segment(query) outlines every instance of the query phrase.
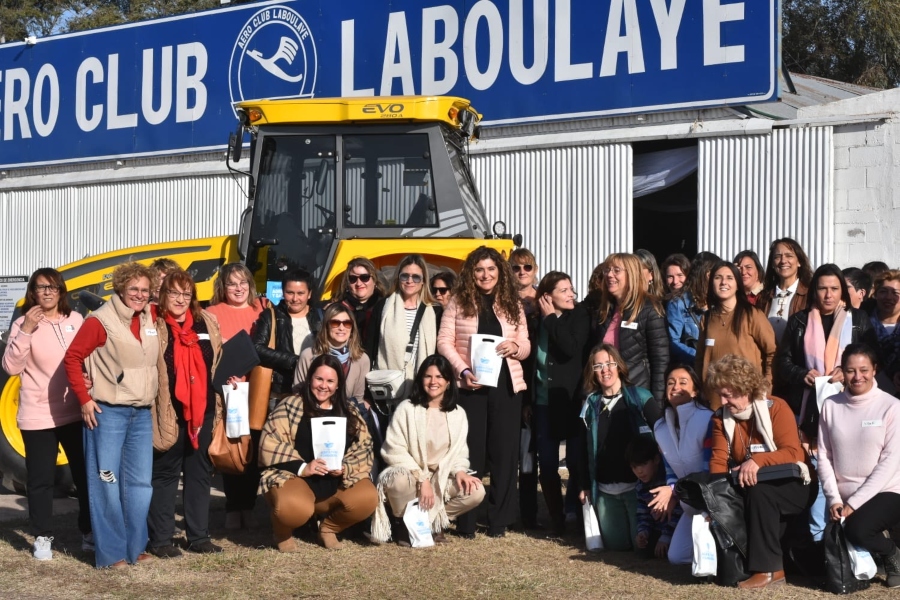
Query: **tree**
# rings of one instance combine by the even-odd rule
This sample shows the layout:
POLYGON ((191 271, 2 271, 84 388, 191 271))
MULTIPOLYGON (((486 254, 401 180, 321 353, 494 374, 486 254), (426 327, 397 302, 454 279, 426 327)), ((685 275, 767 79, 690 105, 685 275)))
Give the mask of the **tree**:
POLYGON ((807 74, 879 88, 900 86, 900 0, 783 0, 783 33, 782 52, 784 61, 788 69, 807 74))
POLYGON ((0 5, 0 43, 16 41, 22 41, 25 37, 33 35, 42 37, 50 34, 57 30, 61 23, 68 4, 65 0, 1 0, 0 5))

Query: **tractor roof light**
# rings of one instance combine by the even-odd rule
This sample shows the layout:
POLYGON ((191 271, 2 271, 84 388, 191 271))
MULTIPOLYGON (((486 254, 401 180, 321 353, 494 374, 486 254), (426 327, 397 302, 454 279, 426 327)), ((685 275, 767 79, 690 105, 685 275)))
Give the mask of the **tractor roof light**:
POLYGON ((263 118, 263 114, 261 110, 257 108, 249 108, 247 113, 250 123, 255 123, 263 118))
POLYGON ((507 229, 505 222, 501 221, 497 221, 492 225, 492 230, 494 234, 498 238, 502 238, 506 235, 507 229))

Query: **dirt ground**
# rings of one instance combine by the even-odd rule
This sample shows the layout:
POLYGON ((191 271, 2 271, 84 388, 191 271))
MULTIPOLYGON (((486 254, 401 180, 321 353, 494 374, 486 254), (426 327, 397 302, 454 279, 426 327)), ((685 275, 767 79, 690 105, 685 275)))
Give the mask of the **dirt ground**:
MULTIPOLYGON (((253 531, 228 532, 224 530, 224 498, 216 489, 211 510, 211 532, 215 542, 225 547, 225 553, 213 556, 190 555, 116 571, 94 569, 93 554, 82 552, 73 512, 55 516, 54 560, 45 562, 33 560, 24 497, 14 500, 20 511, 14 520, 0 523, 0 598, 164 598, 217 599, 244 598, 538 598, 542 600, 582 598, 642 598, 706 600, 760 595, 698 582, 690 575, 690 567, 673 566, 659 560, 645 561, 627 553, 584 554, 581 532, 572 531, 564 539, 548 539, 546 532, 511 532, 502 540, 480 535, 473 542, 450 536, 450 544, 427 549, 412 549, 348 541, 342 551, 329 551, 307 542, 302 552, 284 556, 270 547, 271 531, 264 503, 260 498, 256 511, 259 527, 253 531)), ((790 585, 764 592, 766 598, 830 598, 799 576, 789 577, 790 585)), ((858 598, 886 598, 891 593, 877 580, 870 590, 854 595, 858 598)), ((61 501, 60 509, 72 508, 72 501, 61 501)))

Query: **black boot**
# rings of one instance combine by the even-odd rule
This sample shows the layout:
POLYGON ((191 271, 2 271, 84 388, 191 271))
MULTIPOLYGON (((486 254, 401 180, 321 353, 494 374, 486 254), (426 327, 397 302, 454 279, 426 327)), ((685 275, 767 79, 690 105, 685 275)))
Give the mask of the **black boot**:
POLYGON ((563 536, 565 532, 565 522, 564 503, 560 484, 550 481, 550 477, 540 477, 540 481, 541 487, 550 517, 554 535, 563 536))
POLYGON ((886 583, 887 587, 892 588, 900 587, 900 550, 896 545, 891 553, 883 556, 884 566, 886 577, 886 583))
POLYGON ((391 531, 391 537, 396 544, 402 547, 411 547, 411 544, 407 527, 402 518, 392 516, 390 517, 391 531))

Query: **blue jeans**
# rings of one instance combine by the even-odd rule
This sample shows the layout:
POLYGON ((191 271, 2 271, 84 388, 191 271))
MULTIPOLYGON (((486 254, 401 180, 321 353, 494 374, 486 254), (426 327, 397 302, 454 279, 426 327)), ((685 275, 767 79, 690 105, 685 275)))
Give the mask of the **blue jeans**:
MULTIPOLYGON (((818 492, 814 504, 810 507, 809 522, 809 528, 814 542, 819 542, 822 540, 825 526, 828 520, 826 501, 821 483, 822 482, 818 482, 818 492)), ((817 457, 811 457, 811 462, 814 469, 817 469, 817 457)))
POLYGON ((151 482, 153 459, 151 412, 149 408, 138 408, 97 403, 103 413, 95 413, 98 425, 92 430, 84 427, 85 468, 87 476, 89 500, 95 547, 95 563, 98 568, 107 567, 122 560, 133 564, 146 548, 148 540, 147 516, 152 495, 151 482))

